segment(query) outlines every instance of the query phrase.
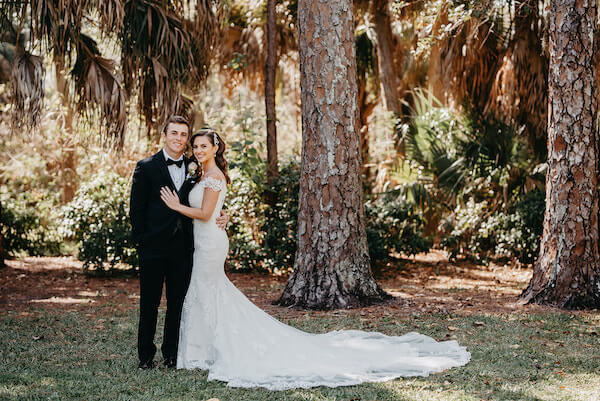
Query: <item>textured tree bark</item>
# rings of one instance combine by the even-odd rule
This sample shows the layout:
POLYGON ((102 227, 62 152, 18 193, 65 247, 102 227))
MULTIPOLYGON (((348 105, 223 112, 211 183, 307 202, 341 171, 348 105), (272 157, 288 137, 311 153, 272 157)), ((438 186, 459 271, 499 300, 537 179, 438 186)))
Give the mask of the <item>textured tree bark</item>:
POLYGON ((398 89, 398 76, 402 73, 397 71, 394 63, 393 40, 393 34, 391 28, 391 22, 389 14, 389 0, 375 0, 373 3, 373 12, 375 21, 374 28, 376 39, 377 59, 379 74, 379 78, 382 88, 384 104, 387 110, 392 112, 397 115, 401 115, 401 104, 398 89))
POLYGON ((298 243, 293 272, 278 302, 282 305, 292 305, 315 309, 344 308, 383 300, 387 296, 378 286, 372 275, 365 232, 360 175, 361 168, 358 126, 357 87, 352 0, 300 0, 298 7, 299 43, 303 128, 302 163, 300 185, 298 227, 298 243))
POLYGON ((65 119, 66 141, 62 145, 62 159, 60 163, 61 185, 62 191, 60 200, 64 203, 68 203, 74 198, 76 190, 76 149, 74 144, 73 117, 74 112, 70 99, 64 67, 61 62, 55 61, 55 74, 57 86, 57 90, 60 94, 61 98, 61 103, 66 110, 65 119))
POLYGON ((596 120, 597 116, 597 83, 595 65, 597 52, 596 33, 597 9, 596 0, 550 0, 550 41, 548 145, 548 171, 546 181, 546 209, 544 221, 544 230, 539 257, 535 265, 532 280, 521 296, 523 301, 569 308, 600 307, 600 276, 598 242, 598 213, 597 168, 598 149, 596 120))
POLYGON ((278 171, 276 119, 275 100, 275 84, 277 60, 277 32, 275 0, 267 0, 267 55, 265 71, 265 96, 267 139, 267 181, 270 185, 277 177, 278 171))

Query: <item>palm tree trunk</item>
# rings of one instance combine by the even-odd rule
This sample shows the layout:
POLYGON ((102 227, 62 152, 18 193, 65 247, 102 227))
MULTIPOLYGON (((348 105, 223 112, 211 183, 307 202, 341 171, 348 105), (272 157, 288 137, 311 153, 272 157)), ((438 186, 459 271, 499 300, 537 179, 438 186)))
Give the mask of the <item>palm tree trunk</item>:
POLYGON ((275 84, 277 61, 277 32, 276 17, 275 0, 267 0, 267 57, 265 71, 265 95, 267 139, 267 180, 268 184, 272 184, 278 176, 278 169, 276 119, 275 100, 275 84))
POLYGON ((55 62, 55 71, 57 90, 61 97, 61 103, 66 111, 65 115, 64 126, 66 132, 65 141, 62 145, 62 157, 60 169, 61 178, 60 180, 62 192, 61 195, 61 201, 66 204, 74 198, 76 189, 76 148, 74 144, 73 117, 74 111, 70 99, 68 87, 63 64, 59 62, 55 62))
POLYGON ((398 89, 398 77, 400 73, 394 64, 393 37, 389 12, 389 0, 374 0, 373 12, 375 21, 374 27, 376 40, 377 58, 380 84, 382 88, 384 104, 387 110, 397 115, 401 115, 401 104, 398 89))
POLYGON ((594 57, 597 52, 597 0, 550 0, 550 63, 548 85, 549 106, 548 147, 548 170, 546 180, 546 209, 544 221, 544 230, 539 257, 534 267, 533 278, 521 296, 524 301, 567 308, 600 307, 600 272, 598 242, 598 214, 597 167, 598 152, 597 127, 597 80, 594 57))
POLYGON ((303 136, 298 225, 298 243, 293 272, 278 303, 316 309, 343 308, 382 300, 386 296, 378 286, 372 275, 366 238, 360 175, 361 170, 358 121, 356 63, 354 44, 354 21, 351 0, 300 0, 298 5, 299 47, 302 102, 303 136))

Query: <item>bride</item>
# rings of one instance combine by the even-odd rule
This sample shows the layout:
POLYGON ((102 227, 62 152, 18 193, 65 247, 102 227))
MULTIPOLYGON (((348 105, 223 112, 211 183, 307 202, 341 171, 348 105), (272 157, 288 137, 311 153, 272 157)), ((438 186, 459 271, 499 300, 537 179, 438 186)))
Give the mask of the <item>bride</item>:
POLYGON ((430 337, 413 332, 397 337, 374 332, 351 330, 335 331, 323 334, 311 334, 281 323, 253 304, 230 282, 224 272, 224 265, 229 246, 226 232, 217 227, 215 219, 220 213, 230 180, 227 174, 227 163, 223 156, 225 144, 216 131, 205 129, 193 135, 190 141, 195 159, 203 165, 203 174, 189 194, 189 207, 182 205, 176 194, 164 187, 161 192, 162 200, 172 209, 194 219, 194 255, 191 282, 185 298, 180 329, 177 359, 177 369, 208 369, 208 379, 225 381, 232 387, 263 387, 273 390, 322 386, 332 387, 390 380, 398 377, 421 376, 466 364, 470 359, 470 353, 455 341, 437 342, 430 337))

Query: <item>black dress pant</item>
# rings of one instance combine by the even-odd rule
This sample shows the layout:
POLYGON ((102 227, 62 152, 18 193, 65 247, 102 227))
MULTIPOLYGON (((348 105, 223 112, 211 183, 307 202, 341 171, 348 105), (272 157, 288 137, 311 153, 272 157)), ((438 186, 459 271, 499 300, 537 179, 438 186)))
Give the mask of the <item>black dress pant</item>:
POLYGON ((164 358, 176 358, 179 336, 179 331, 183 302, 190 282, 192 263, 192 251, 180 230, 178 235, 160 245, 160 249, 140 250, 140 310, 138 332, 138 354, 141 362, 151 361, 154 357, 156 350, 154 339, 156 329, 158 309, 161 300, 163 283, 166 283, 166 290, 167 308, 165 320, 163 341, 161 349, 164 358))

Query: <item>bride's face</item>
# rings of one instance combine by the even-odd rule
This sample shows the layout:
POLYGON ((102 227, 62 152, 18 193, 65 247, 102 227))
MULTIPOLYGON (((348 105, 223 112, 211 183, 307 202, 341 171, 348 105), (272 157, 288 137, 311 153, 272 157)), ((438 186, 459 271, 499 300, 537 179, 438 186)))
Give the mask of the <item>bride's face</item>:
POLYGON ((214 158, 216 153, 218 149, 218 145, 213 145, 209 136, 199 136, 194 139, 194 143, 192 145, 192 150, 194 155, 199 163, 203 163, 214 158))

